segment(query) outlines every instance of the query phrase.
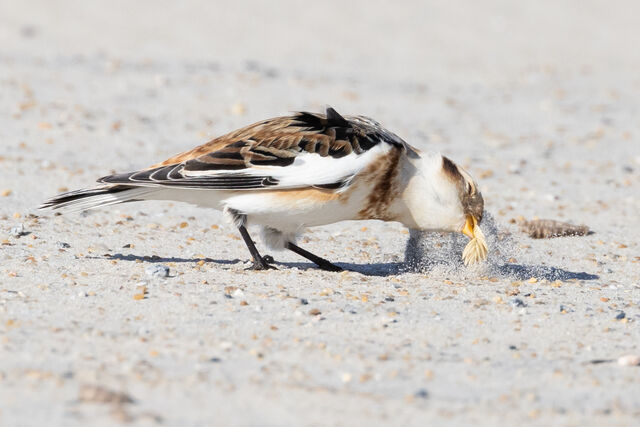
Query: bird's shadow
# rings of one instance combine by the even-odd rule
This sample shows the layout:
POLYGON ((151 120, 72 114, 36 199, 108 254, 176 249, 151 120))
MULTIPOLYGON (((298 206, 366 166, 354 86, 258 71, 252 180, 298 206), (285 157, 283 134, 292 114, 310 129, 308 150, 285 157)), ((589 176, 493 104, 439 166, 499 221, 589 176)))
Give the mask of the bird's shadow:
POLYGON ((101 257, 111 260, 157 263, 195 263, 202 261, 209 263, 232 265, 243 261, 239 259, 225 260, 207 258, 190 258, 168 257, 162 257, 155 255, 149 256, 143 255, 125 254, 118 253, 114 254, 106 254, 101 257))
POLYGON ((537 265, 505 264, 496 267, 501 276, 523 280, 533 277, 540 279, 545 279, 549 281, 554 281, 558 280, 562 281, 575 280, 595 280, 600 279, 598 275, 585 272, 575 272, 556 267, 537 265))
MULTIPOLYGON (((138 262, 159 263, 196 263, 201 261, 223 265, 232 265, 249 261, 236 258, 236 259, 225 260, 209 258, 190 258, 166 257, 128 254, 117 253, 113 254, 104 254, 101 258, 112 260, 138 262)), ((335 263, 340 267, 346 270, 356 272, 365 275, 383 277, 400 274, 404 271, 404 263, 396 262, 391 263, 362 264, 348 263, 335 263)), ((287 268, 285 269, 297 268, 301 270, 316 270, 319 268, 315 264, 306 262, 278 262, 276 259, 275 266, 287 268)))
MULTIPOLYGON (((519 280, 523 280, 534 277, 551 281, 559 280, 564 281, 575 279, 580 280, 596 280, 600 276, 584 272, 575 272, 556 267, 535 265, 511 264, 504 264, 494 267, 498 276, 519 280)), ((429 274, 428 270, 412 268, 409 263, 401 262, 389 262, 387 263, 359 264, 353 263, 335 263, 340 267, 348 271, 359 273, 363 275, 377 277, 386 277, 406 273, 416 273, 429 274)), ((196 263, 201 261, 223 265, 232 265, 245 262, 247 260, 235 259, 225 260, 209 258, 189 258, 150 256, 117 253, 104 255, 106 259, 124 261, 158 263, 196 263)), ((295 268, 302 270, 317 270, 316 264, 303 262, 276 262, 277 266, 284 267, 288 269, 295 268)))

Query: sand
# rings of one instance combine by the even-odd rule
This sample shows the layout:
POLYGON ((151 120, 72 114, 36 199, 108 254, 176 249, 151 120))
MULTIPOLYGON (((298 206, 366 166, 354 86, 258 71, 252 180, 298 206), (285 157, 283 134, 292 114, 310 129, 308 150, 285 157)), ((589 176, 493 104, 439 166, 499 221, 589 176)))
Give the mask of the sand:
POLYGON ((122 422, 144 425, 227 425, 250 426, 321 425, 634 425, 640 417, 640 367, 617 364, 619 357, 640 354, 640 226, 640 143, 637 2, 493 2, 415 2, 387 8, 364 2, 240 2, 230 5, 185 1, 159 7, 156 2, 0 2, 0 425, 111 425, 122 422), (299 244, 352 271, 324 273, 293 254, 273 252, 279 271, 245 272, 248 253, 238 234, 217 212, 175 203, 148 202, 62 216, 36 210, 39 203, 60 191, 90 186, 101 175, 144 167, 240 126, 293 110, 320 110, 328 104, 345 114, 368 114, 420 149, 441 151, 467 168, 478 180, 486 201, 487 216, 482 225, 491 249, 487 263, 467 269, 460 260, 466 237, 412 232, 395 223, 349 222, 308 230, 299 244), (586 225, 594 232, 586 236, 534 240, 520 230, 518 221, 539 217, 586 225))

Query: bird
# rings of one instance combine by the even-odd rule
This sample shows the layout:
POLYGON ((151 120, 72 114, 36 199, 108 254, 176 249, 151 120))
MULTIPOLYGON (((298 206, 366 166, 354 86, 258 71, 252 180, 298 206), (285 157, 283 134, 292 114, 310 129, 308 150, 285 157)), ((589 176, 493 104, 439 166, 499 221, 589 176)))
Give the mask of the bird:
POLYGON ((247 229, 251 225, 258 226, 264 243, 272 250, 288 249, 314 263, 322 270, 341 271, 341 267, 296 245, 297 237, 307 228, 349 220, 376 220, 398 222, 411 229, 463 233, 479 246, 471 263, 486 257, 486 246, 478 224, 482 221, 484 201, 476 182, 466 170, 438 152, 422 151, 412 146, 371 118, 361 115, 343 116, 330 106, 324 113, 298 112, 261 121, 231 132, 147 168, 132 172, 111 174, 98 179, 99 186, 62 193, 44 202, 39 208, 69 211, 86 210, 128 202, 150 200, 171 200, 219 210, 237 228, 252 257, 251 270, 275 269, 273 257, 261 255, 247 229))

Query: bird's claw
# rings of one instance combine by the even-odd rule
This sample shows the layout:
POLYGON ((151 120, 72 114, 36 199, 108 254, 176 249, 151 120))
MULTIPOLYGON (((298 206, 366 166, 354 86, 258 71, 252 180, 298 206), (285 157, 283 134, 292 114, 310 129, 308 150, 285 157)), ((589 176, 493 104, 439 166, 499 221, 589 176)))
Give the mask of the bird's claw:
POLYGON ((263 270, 279 270, 274 266, 272 265, 275 261, 272 256, 268 255, 264 255, 261 259, 254 259, 252 265, 246 270, 252 270, 256 271, 263 270))

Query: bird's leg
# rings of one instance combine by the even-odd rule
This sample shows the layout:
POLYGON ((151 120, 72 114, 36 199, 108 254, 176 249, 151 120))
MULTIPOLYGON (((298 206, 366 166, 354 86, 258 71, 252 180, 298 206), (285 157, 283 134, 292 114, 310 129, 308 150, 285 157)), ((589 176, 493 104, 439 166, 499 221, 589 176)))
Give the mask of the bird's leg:
POLYGON ((328 271, 332 271, 336 272, 343 271, 343 269, 335 265, 327 260, 301 248, 298 246, 288 241, 285 245, 286 248, 303 257, 311 261, 317 265, 320 269, 328 271))
POLYGON ((253 259, 253 265, 249 269, 253 270, 257 270, 278 269, 268 262, 273 262, 273 258, 269 256, 262 257, 258 251, 245 226, 243 225, 239 225, 238 228, 243 239, 253 259))

